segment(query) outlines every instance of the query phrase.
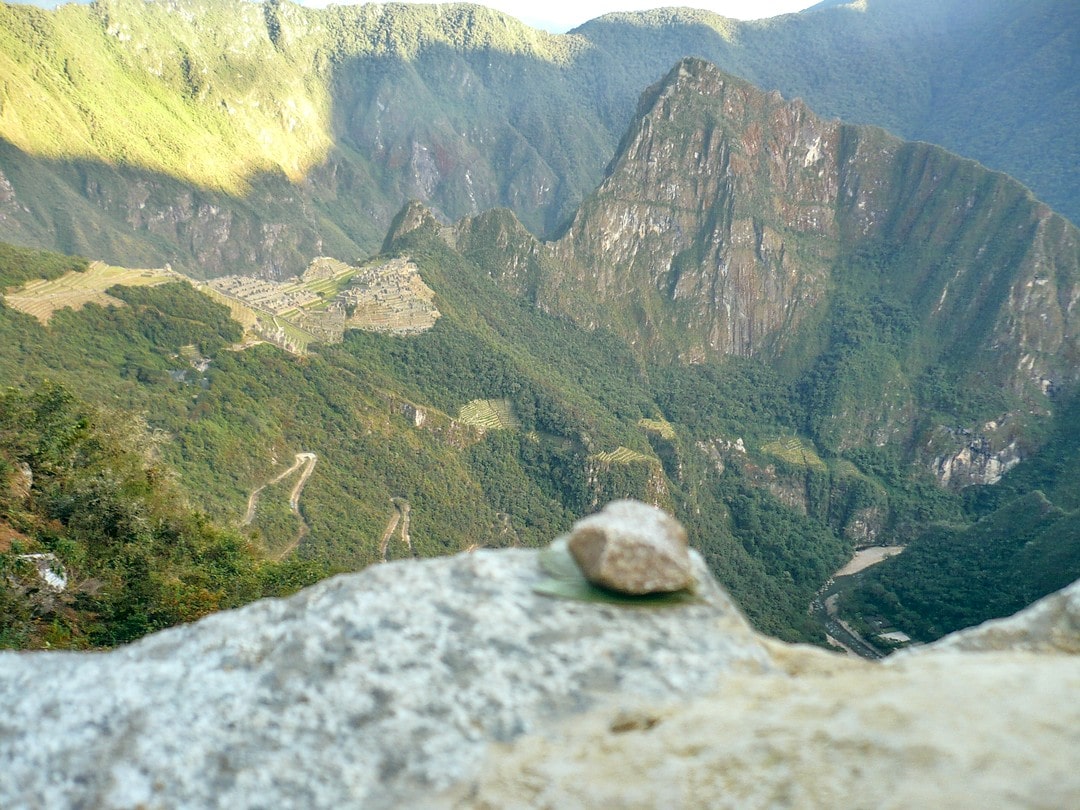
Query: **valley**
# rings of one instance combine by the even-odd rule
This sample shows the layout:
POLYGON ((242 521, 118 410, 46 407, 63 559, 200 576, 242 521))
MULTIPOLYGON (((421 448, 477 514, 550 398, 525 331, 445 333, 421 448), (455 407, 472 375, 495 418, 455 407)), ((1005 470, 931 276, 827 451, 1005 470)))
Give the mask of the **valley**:
POLYGON ((1080 4, 1075 0, 825 0, 794 14, 741 22, 691 7, 612 12, 557 35, 472 3, 315 3, 280 0, 78 0, 47 8, 0 0, 0 788, 2 807, 582 807, 1079 806, 1080 460, 1080 4))
MULTIPOLYGON (((851 577, 904 551, 904 546, 872 546, 857 550, 851 559, 828 579, 812 600, 809 607, 810 614, 823 626, 828 644, 841 648, 851 655, 872 660, 880 659, 892 649, 891 644, 884 650, 867 639, 838 614, 839 589, 844 585, 835 580, 851 577)), ((906 635, 901 634, 905 639, 910 640, 906 635)))

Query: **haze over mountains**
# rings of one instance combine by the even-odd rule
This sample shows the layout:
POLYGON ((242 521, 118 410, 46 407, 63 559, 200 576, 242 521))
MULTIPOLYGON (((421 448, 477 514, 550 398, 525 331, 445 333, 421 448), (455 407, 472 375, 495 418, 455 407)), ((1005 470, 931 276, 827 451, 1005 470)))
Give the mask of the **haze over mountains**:
MULTIPOLYGON (((960 614, 969 622, 1025 603, 1080 574, 1075 491, 1080 469, 1069 449, 1076 418, 1080 233, 1040 197, 1076 206, 1076 11, 1066 3, 861 3, 748 25, 682 9, 603 17, 566 36, 545 35, 482 7, 375 5, 311 11, 288 3, 116 1, 54 11, 0 5, 0 238, 139 267, 169 265, 198 279, 239 273, 284 279, 323 257, 400 261, 435 312, 409 336, 352 329, 298 357, 266 345, 235 351, 242 331, 223 308, 185 285, 113 289, 124 307, 55 312, 47 326, 5 304, 3 379, 29 389, 5 401, 24 417, 0 433, 0 470, 7 484, 0 561, 18 574, 7 644, 40 644, 48 621, 64 627, 54 644, 115 643, 177 620, 396 555, 430 556, 478 546, 539 545, 610 498, 632 496, 663 505, 683 518, 707 560, 759 627, 788 638, 822 639, 805 606, 856 543, 911 542, 929 560, 947 544, 981 551, 957 556, 955 578, 977 582, 960 614), (29 609, 32 578, 14 545, 54 556, 105 588, 29 609), (147 454, 141 463, 112 440, 103 406, 148 415, 147 454), (246 538, 194 529, 181 490, 221 525, 233 525, 261 492, 246 538), (821 113, 939 138, 968 157, 821 113), (313 455, 300 503, 284 473, 292 459, 313 455), (1036 192, 973 159, 1025 176, 1036 192), (997 563, 1016 556, 1021 577, 997 563), (116 548, 94 546, 106 530, 116 548), (177 490, 160 484, 178 470, 177 490)), ((905 571, 900 557, 895 582, 916 583, 901 601, 891 581, 863 597, 863 613, 901 616, 924 639, 948 630, 935 570, 905 571)), ((0 263, 4 287, 62 274, 79 262, 5 247, 0 263)), ((326 310, 345 279, 307 297, 326 310)))

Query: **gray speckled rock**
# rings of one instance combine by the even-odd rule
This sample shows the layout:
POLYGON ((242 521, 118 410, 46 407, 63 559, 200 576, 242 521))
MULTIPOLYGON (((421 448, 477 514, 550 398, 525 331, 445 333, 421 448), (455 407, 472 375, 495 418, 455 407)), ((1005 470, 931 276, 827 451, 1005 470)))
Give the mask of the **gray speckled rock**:
POLYGON ((444 806, 460 810, 631 808, 795 808, 854 807, 1053 808, 1080 807, 1080 699, 1080 581, 1009 618, 957 633, 935 644, 910 649, 877 663, 848 659, 808 647, 768 642, 775 670, 754 675, 728 672, 719 691, 705 697, 601 706, 493 749, 479 776, 440 798, 444 806))
POLYGON ((550 599, 533 590, 543 580, 536 551, 501 551, 384 565, 322 583, 286 600, 269 600, 156 635, 108 654, 0 653, 0 808, 377 808, 808 807, 1079 807, 1080 663, 1065 651, 1076 646, 1075 586, 1002 624, 992 652, 965 652, 951 642, 873 664, 755 635, 693 554, 700 600, 659 608, 550 599), (1049 635, 1054 653, 1034 653, 1049 635))
POLYGON ((0 653, 0 808, 259 807, 400 807, 475 774, 488 743, 508 740, 617 696, 669 699, 711 692, 726 672, 765 672, 774 668, 766 649, 696 559, 703 584, 701 603, 665 608, 629 608, 550 599, 532 592, 541 575, 535 551, 501 551, 384 565, 329 580, 286 600, 267 600, 156 635, 109 653, 0 653))
POLYGON ((589 581, 616 592, 633 595, 673 592, 693 587, 695 579, 689 556, 686 531, 676 519, 657 507, 633 500, 621 500, 610 503, 600 512, 577 521, 572 528, 568 541, 568 549, 589 581))
POLYGON ((647 808, 756 810, 838 808, 1029 808, 1043 810, 1080 807, 1080 775, 1075 764, 1080 746, 1080 667, 1074 657, 1025 653, 938 653, 884 665, 855 661, 808 648, 777 647, 777 659, 789 667, 788 672, 749 676, 732 673, 714 695, 682 701, 642 702, 632 707, 600 707, 492 750, 477 779, 444 799, 444 806, 460 810, 647 808))

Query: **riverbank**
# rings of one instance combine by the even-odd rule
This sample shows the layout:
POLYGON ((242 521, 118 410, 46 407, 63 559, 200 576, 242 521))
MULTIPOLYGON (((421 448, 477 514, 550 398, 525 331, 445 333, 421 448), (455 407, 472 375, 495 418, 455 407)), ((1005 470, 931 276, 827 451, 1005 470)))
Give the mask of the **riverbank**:
POLYGON ((894 546, 876 546, 858 550, 847 564, 833 574, 833 579, 852 575, 868 568, 902 552, 907 547, 902 545, 894 546))
POLYGON ((809 612, 822 626, 830 643, 851 655, 872 660, 884 657, 887 653, 855 630, 851 625, 840 618, 836 606, 838 599, 838 586, 836 580, 851 576, 902 552, 906 547, 898 545, 869 547, 855 552, 852 558, 842 568, 838 569, 818 592, 809 607, 809 612))

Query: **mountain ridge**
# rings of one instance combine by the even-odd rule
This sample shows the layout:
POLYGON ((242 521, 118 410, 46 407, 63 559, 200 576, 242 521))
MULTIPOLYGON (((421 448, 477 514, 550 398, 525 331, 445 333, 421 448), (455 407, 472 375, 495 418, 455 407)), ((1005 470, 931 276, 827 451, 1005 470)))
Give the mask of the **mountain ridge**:
MULTIPOLYGON (((120 265, 174 264, 201 278, 241 270, 279 278, 296 273, 315 255, 332 252, 345 259, 374 250, 406 198, 420 198, 452 221, 497 205, 512 208, 532 232, 546 238, 558 233, 599 179, 630 119, 640 92, 684 55, 702 56, 763 86, 805 98, 819 113, 887 125, 902 136, 934 139, 1002 168, 1026 165, 1016 159, 1049 161, 1038 185, 1072 218, 1078 217, 1068 196, 1077 161, 1068 123, 1077 104, 1064 55, 1080 26, 1066 16, 1034 73, 1017 44, 1008 44, 1009 73, 1032 83, 1033 93, 981 92, 979 104, 990 111, 1021 101, 1029 118, 1036 98, 1054 104, 1056 115, 1038 114, 1019 140, 1011 110, 993 116, 1013 122, 1005 133, 984 122, 929 130, 915 125, 935 87, 949 90, 948 110, 966 108, 951 37, 963 28, 951 10, 929 14, 922 23, 883 3, 856 14, 844 6, 748 24, 676 10, 660 21, 643 15, 593 21, 567 35, 545 35, 502 15, 469 6, 306 9, 287 3, 236 6, 222 0, 147 4, 132 0, 112 0, 92 6, 66 6, 55 12, 4 5, 0 57, 10 78, 1 93, 0 236, 12 241, 92 255, 120 265), (870 81, 851 98, 831 73, 850 76, 853 68, 870 81), (861 25, 848 51, 840 32, 861 25), (910 111, 896 121, 885 112, 902 108, 910 111), (907 86, 914 89, 911 103, 899 104, 907 86), (991 146, 964 147, 976 135, 991 146), (126 88, 118 97, 102 91, 111 85, 126 88), (929 71, 939 70, 943 78, 931 86, 929 71), (118 111, 119 96, 134 113, 118 111)), ((998 3, 970 20, 985 39, 1013 24, 1011 43, 1042 41, 1054 3, 1047 0, 1018 12, 998 3)), ((981 87, 994 87, 985 71, 976 71, 981 87)))
MULTIPOLYGON (((399 7, 380 18, 387 61, 363 61, 370 31, 350 28, 360 10, 321 15, 273 5, 245 10, 248 29, 278 70, 273 88, 301 79, 296 66, 324 64, 307 78, 341 81, 331 118, 351 134, 316 171, 295 184, 284 167, 255 176, 244 197, 116 163, 45 161, 0 148, 2 227, 148 257, 182 246, 193 277, 244 264, 270 277, 287 277, 319 255, 352 256, 378 232, 387 261, 410 256, 440 318, 424 333, 403 337, 350 329, 339 342, 293 358, 267 346, 233 352, 239 331, 225 310, 184 285, 109 289, 125 306, 60 311, 45 326, 5 306, 0 309, 5 381, 34 390, 42 376, 59 377, 82 397, 148 414, 170 438, 161 449, 215 521, 238 521, 251 491, 300 450, 319 455, 298 516, 274 497, 246 530, 255 546, 283 549, 307 526, 296 558, 323 572, 361 566, 386 557, 378 535, 407 510, 409 543, 397 552, 429 557, 473 546, 537 545, 610 497, 638 497, 662 504, 686 520, 710 566, 740 597, 758 626, 790 638, 818 638, 804 607, 857 541, 909 541, 942 523, 962 526, 979 516, 959 489, 1010 475, 1046 451, 1049 418, 1076 391, 1078 241, 1075 227, 1004 175, 925 143, 903 142, 880 130, 817 117, 806 104, 760 89, 698 58, 681 61, 645 94, 618 152, 600 149, 607 135, 576 130, 595 115, 558 77, 573 66, 439 41, 407 62, 395 54, 419 44, 392 26, 393 14, 411 14, 415 32, 439 31, 429 11, 399 7), (342 22, 343 50, 319 51, 317 32, 290 33, 306 19, 342 22), (555 134, 609 160, 607 176, 577 170, 555 134), (535 191, 528 224, 510 209, 487 209, 535 191), (465 420, 476 402, 507 416, 486 426, 465 420), (469 155, 491 142, 492 175, 478 163, 471 186, 469 155), (521 86, 519 107, 503 109, 509 86, 521 86), (452 101, 477 98, 473 120, 452 101), (420 202, 391 208, 394 198, 412 191, 420 202), (555 199, 575 216, 557 222, 555 199)), ((227 118, 249 88, 226 48, 216 62, 179 61, 171 103, 200 126, 227 118)), ((56 533, 22 531, 33 552, 65 556, 73 514, 55 507, 56 533)), ((184 13, 227 4, 179 2, 166 11, 178 37, 222 35, 215 19, 193 34, 184 13)), ((263 119, 288 132, 289 105, 264 108, 227 136, 263 119)), ((23 451, 14 449, 8 471, 20 498, 23 451)), ((34 265, 33 256, 0 247, 0 257, 34 265)), ((42 258, 42 275, 78 261, 42 258)), ((141 4, 120 0, 98 10, 139 11, 141 4)), ((142 41, 121 26, 115 48, 142 41)), ((10 276, 25 281, 38 271, 22 267, 10 276)))
MULTIPOLYGON (((567 316, 589 329, 603 322, 649 360, 702 362, 724 355, 761 355, 807 371, 805 352, 827 352, 830 343, 851 344, 856 327, 842 319, 870 306, 860 317, 895 320, 886 354, 867 346, 875 365, 893 368, 877 385, 900 389, 893 417, 886 413, 864 428, 863 439, 893 422, 907 423, 905 442, 914 439, 918 378, 925 370, 943 363, 962 385, 998 386, 1018 398, 1015 407, 1050 413, 1048 396, 1077 382, 1077 301, 1080 296, 1080 234, 1068 221, 1052 212, 1012 179, 927 144, 905 143, 882 131, 818 119, 802 104, 760 91, 701 60, 688 59, 643 95, 640 119, 630 129, 603 182, 585 202, 563 236, 547 244, 533 238, 508 213, 480 215, 448 229, 418 208, 405 208, 389 238, 425 224, 468 253, 479 240, 501 284, 546 311, 567 316), (831 317, 833 332, 814 336, 831 317)), ((841 429, 827 444, 852 445, 841 429)), ((833 432, 827 424, 817 426, 821 439, 833 432)))

